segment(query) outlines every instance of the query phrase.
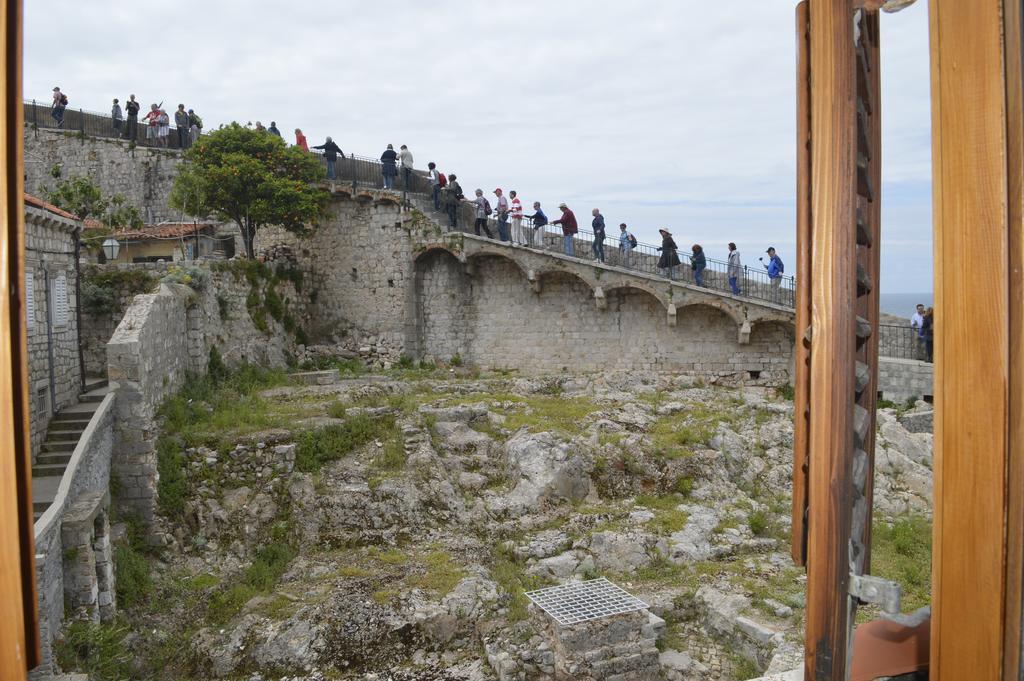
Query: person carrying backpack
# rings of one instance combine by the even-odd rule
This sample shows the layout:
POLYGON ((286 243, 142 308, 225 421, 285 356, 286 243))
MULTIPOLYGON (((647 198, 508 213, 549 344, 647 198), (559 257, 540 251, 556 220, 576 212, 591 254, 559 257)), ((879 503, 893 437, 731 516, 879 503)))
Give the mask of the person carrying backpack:
POLYGON ((62 93, 59 87, 53 87, 53 99, 51 111, 51 116, 57 124, 57 128, 64 128, 64 113, 68 103, 68 99, 66 95, 62 93))
POLYGON ((632 234, 628 232, 626 223, 620 223, 619 248, 621 267, 630 268, 631 252, 636 245, 636 241, 632 234))
POLYGON ((481 236, 481 226, 488 238, 493 239, 493 235, 490 231, 487 222, 487 218, 491 215, 493 211, 489 202, 483 195, 482 189, 475 189, 475 219, 474 230, 477 236, 481 236))
MULTIPOLYGON (((777 255, 774 247, 769 247, 766 252, 769 257, 769 263, 764 265, 767 271, 771 287, 771 301, 778 303, 780 295, 780 287, 784 270, 784 265, 780 257, 777 255)), ((758 259, 764 264, 763 258, 758 259)))
POLYGON ((458 211, 463 195, 461 187, 457 181, 457 177, 454 173, 447 176, 447 181, 443 189, 443 195, 445 207, 448 214, 451 229, 457 229, 458 215, 458 211))

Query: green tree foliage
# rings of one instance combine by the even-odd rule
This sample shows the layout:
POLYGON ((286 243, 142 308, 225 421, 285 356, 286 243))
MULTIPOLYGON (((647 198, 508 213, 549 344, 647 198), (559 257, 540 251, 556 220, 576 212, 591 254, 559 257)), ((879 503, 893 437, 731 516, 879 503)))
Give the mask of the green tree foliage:
POLYGON ((96 219, 108 230, 123 229, 140 229, 143 225, 143 221, 137 208, 126 204, 125 199, 122 195, 116 194, 110 197, 105 197, 100 189, 89 177, 77 177, 59 182, 54 189, 47 191, 47 200, 56 206, 72 213, 82 219, 96 219))
POLYGON ((278 137, 233 123, 200 138, 185 154, 186 162, 177 177, 171 195, 171 205, 195 217, 211 215, 234 222, 240 230, 248 258, 254 257, 253 242, 257 230, 266 225, 279 225, 290 231, 299 232, 322 216, 329 194, 311 184, 323 177, 323 169, 315 157, 295 147, 289 147, 278 137))

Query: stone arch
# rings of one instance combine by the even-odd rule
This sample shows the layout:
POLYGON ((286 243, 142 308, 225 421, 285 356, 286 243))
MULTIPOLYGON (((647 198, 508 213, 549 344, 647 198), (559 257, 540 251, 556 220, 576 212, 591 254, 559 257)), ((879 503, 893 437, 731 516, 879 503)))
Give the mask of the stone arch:
POLYGON ((593 281, 574 269, 553 268, 549 269, 539 270, 534 271, 535 278, 539 282, 543 282, 545 278, 549 278, 555 276, 563 276, 578 280, 585 285, 592 295, 596 288, 600 287, 600 283, 593 281))
POLYGON ((414 258, 413 285, 407 288, 407 309, 412 311, 410 323, 405 326, 405 337, 406 353, 419 360, 429 358, 447 361, 455 355, 464 355, 466 351, 465 318, 470 308, 470 292, 463 263, 458 254, 445 245, 436 244, 429 246, 414 258))
POLYGON ((467 254, 466 263, 475 266, 478 261, 482 259, 491 258, 504 260, 513 264, 518 268, 525 278, 529 279, 530 268, 517 258, 513 257, 507 252, 488 248, 484 248, 467 254))
POLYGON ((753 324, 777 322, 786 325, 795 326, 795 313, 788 313, 768 308, 755 308, 750 315, 750 322, 753 324))
POLYGON ((461 254, 448 244, 442 243, 428 243, 418 252, 414 258, 414 264, 417 269, 431 258, 436 256, 440 253, 445 253, 461 262, 461 254))
POLYGON ((746 315, 742 309, 730 304, 724 300, 708 297, 697 299, 692 297, 688 297, 676 305, 679 313, 688 308, 695 307, 710 307, 724 314, 730 319, 740 328, 747 322, 746 315))
POLYGON ((781 330, 785 336, 791 340, 795 339, 795 324, 793 320, 789 319, 764 319, 762 318, 752 322, 751 331, 751 342, 761 339, 766 335, 771 334, 773 329, 781 330))
POLYGON ((611 285, 604 289, 606 297, 614 291, 629 290, 634 290, 648 295, 653 298, 661 305, 663 309, 667 310, 669 303, 666 296, 655 291, 653 287, 641 282, 620 281, 611 285))

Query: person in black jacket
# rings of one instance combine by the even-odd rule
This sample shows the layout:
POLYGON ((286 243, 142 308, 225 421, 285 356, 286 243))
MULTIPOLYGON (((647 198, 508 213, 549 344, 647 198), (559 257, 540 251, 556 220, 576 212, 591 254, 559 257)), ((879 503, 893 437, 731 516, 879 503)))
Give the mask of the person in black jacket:
POLYGON ((691 263, 691 267, 693 271, 695 283, 699 286, 704 286, 703 273, 706 267, 706 259, 702 247, 698 244, 694 244, 692 248, 691 263))
POLYGON ((327 165, 327 179, 331 180, 335 180, 335 164, 339 155, 344 159, 344 153, 332 139, 329 135, 324 144, 311 147, 314 149, 323 149, 324 155, 327 165))
POLYGON ((137 136, 138 115, 140 108, 140 104, 136 101, 134 93, 132 94, 125 106, 127 117, 125 131, 125 139, 135 141, 137 136))
POLYGON ((662 236, 662 246, 656 249, 662 253, 658 263, 658 267, 665 272, 667 277, 673 281, 675 278, 675 269, 680 263, 677 252, 678 248, 672 237, 671 233, 666 229, 663 228, 659 230, 662 236))
POLYGON ((393 188, 395 178, 397 175, 397 165, 398 155, 393 148, 393 144, 388 144, 386 149, 382 154, 380 158, 382 165, 382 172, 384 188, 389 190, 393 188))

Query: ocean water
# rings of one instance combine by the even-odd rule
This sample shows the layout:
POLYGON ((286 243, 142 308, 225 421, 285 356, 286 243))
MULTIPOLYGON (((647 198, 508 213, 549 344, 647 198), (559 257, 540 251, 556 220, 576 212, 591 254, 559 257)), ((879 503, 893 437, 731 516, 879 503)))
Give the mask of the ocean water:
POLYGON ((914 313, 916 305, 920 303, 928 307, 933 306, 934 297, 933 293, 880 293, 880 310, 884 313, 895 315, 902 317, 908 318, 914 313))

